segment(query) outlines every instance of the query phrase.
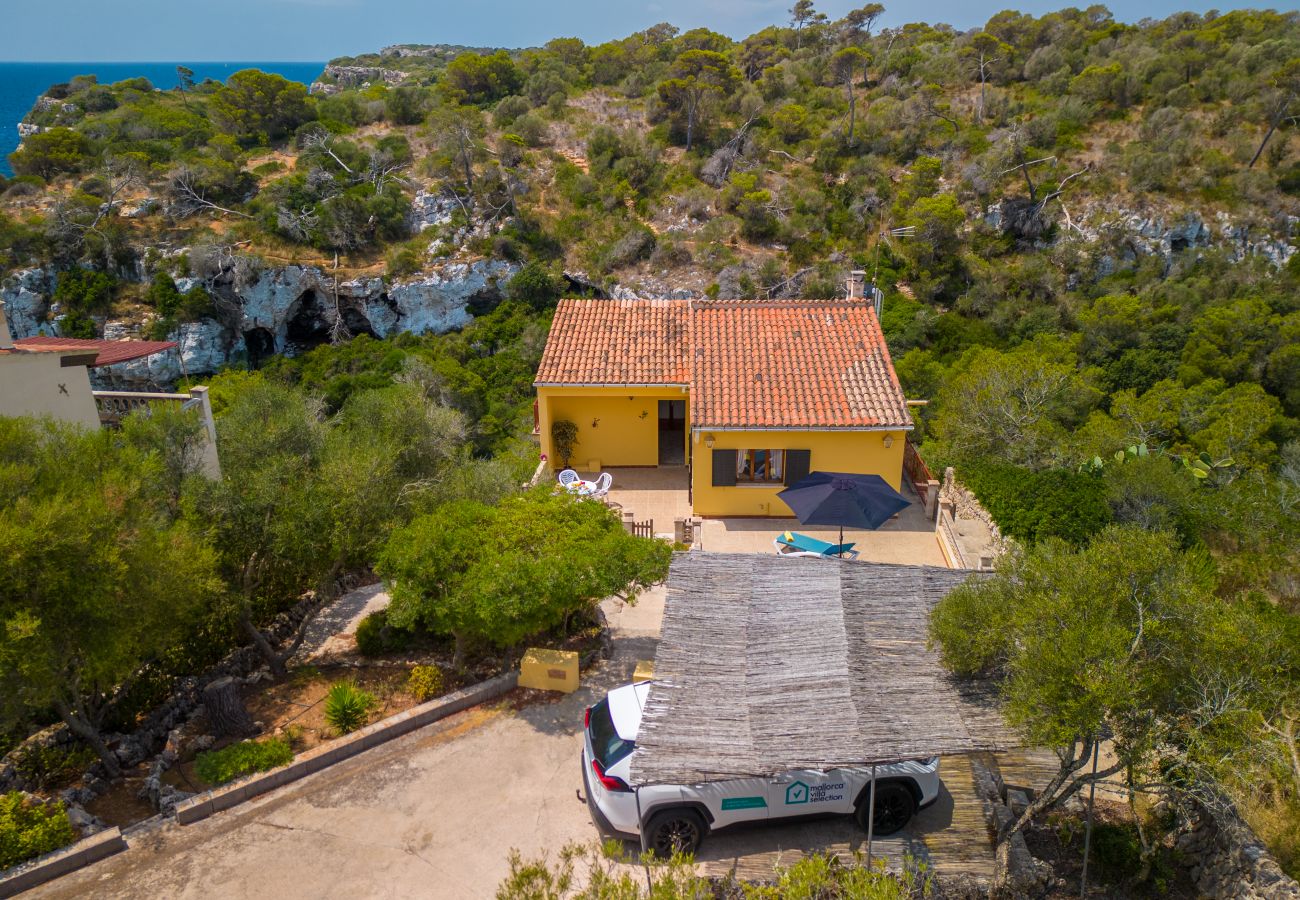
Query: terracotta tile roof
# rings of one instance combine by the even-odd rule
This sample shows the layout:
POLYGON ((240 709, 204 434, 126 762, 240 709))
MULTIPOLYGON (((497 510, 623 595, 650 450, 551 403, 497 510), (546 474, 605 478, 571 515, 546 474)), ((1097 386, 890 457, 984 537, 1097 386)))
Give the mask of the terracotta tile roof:
POLYGON ((629 301, 573 299, 561 301, 558 305, 536 379, 537 384, 631 385, 688 384, 688 301, 629 301))
POLYGON ((733 428, 888 427, 909 428, 913 425, 873 308, 868 301, 725 301, 626 301, 568 300, 558 306, 536 384, 690 384, 692 427, 733 428))
POLYGON ((38 336, 17 339, 14 343, 16 350, 31 352, 97 353, 93 366, 106 366, 147 356, 178 347, 177 343, 172 341, 99 340, 38 336))

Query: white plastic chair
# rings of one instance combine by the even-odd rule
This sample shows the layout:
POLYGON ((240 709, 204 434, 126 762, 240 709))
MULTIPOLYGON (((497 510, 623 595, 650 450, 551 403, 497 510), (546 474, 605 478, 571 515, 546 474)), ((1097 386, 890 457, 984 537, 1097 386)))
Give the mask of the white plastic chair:
POLYGON ((559 484, 568 491, 575 483, 581 480, 579 474, 575 471, 571 469, 565 469, 559 473, 558 478, 559 484))
POLYGON ((590 495, 601 499, 607 495, 612 485, 612 475, 607 472, 602 472, 596 480, 590 495))

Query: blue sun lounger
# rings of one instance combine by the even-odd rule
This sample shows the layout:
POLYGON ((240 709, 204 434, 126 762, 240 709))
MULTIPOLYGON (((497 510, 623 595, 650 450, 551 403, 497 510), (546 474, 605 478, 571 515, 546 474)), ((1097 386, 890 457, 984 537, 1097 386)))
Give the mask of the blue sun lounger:
POLYGON ((774 539, 774 546, 778 555, 789 556, 831 558, 839 557, 842 553, 844 558, 853 559, 859 555, 854 543, 834 544, 794 532, 787 531, 774 539))

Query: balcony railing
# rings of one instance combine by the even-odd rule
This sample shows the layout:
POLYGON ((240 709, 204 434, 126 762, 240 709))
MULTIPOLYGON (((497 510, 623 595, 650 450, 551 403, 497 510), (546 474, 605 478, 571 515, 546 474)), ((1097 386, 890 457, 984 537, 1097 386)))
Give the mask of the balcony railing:
POLYGON ((905 442, 903 458, 904 475, 911 484, 917 495, 923 502, 927 515, 933 517, 936 511, 940 486, 912 442, 909 440, 905 442))
POLYGON ((151 392, 117 391, 92 391, 102 425, 113 427, 120 425, 122 418, 135 411, 159 402, 176 402, 184 409, 198 408, 202 403, 202 397, 191 394, 151 392))
POLYGON ((102 426, 110 428, 120 427, 123 417, 157 403, 176 403, 184 410, 193 410, 204 424, 205 440, 203 459, 203 469, 210 477, 221 478, 216 445, 216 431, 207 386, 199 386, 191 389, 189 393, 142 392, 128 391, 92 391, 102 426))

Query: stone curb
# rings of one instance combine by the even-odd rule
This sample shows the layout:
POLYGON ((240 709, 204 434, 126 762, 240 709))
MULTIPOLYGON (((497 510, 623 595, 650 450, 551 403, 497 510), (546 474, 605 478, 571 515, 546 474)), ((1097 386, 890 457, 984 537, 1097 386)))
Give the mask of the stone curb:
POLYGON ((0 877, 0 898, 7 898, 45 883, 126 849, 127 845, 118 827, 112 827, 24 865, 0 877))
POLYGON ((299 755, 287 765, 196 796, 176 805, 176 820, 183 825, 192 824, 212 815, 313 773, 443 718, 504 694, 516 687, 519 672, 512 671, 405 711, 299 755))

